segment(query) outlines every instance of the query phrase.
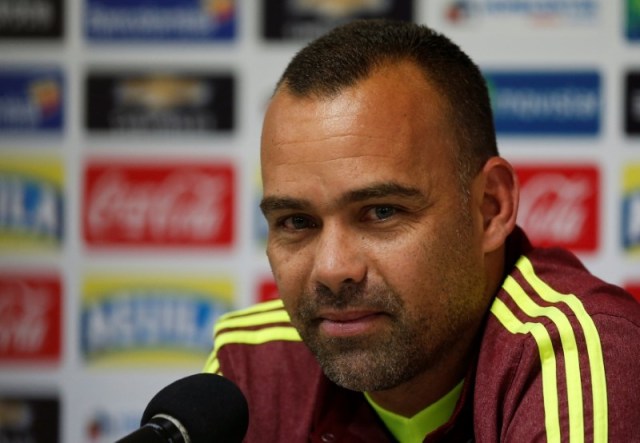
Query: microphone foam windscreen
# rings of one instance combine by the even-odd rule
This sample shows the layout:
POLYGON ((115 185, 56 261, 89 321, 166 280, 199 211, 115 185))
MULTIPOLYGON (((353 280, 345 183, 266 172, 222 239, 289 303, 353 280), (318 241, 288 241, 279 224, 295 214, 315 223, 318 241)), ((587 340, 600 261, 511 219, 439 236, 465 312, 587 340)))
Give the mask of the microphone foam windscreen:
POLYGON ((248 408, 246 400, 239 388, 231 381, 221 376, 207 373, 198 373, 178 380, 165 387, 155 395, 149 403, 142 416, 141 425, 145 424, 153 417, 158 414, 166 414, 178 420, 188 432, 192 443, 200 443, 217 441, 224 442, 242 442, 248 426, 248 408))

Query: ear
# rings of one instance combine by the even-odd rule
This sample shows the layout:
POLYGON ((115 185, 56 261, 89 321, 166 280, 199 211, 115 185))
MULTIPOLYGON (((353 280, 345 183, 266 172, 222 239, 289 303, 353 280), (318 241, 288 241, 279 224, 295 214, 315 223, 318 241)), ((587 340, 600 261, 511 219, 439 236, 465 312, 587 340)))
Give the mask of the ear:
POLYGON ((481 205, 481 210, 483 218, 483 253, 493 252, 504 244, 506 238, 512 231, 516 224, 519 195, 519 186, 517 177, 511 164, 503 158, 495 156, 489 159, 485 164, 481 172, 484 188, 481 205))

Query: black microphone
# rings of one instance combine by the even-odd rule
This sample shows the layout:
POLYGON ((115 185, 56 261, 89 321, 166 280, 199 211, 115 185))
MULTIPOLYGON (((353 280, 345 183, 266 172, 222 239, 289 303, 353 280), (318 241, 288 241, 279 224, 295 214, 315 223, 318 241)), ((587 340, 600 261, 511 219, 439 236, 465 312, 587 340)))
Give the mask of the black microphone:
POLYGON ((239 388, 231 381, 219 375, 204 373, 198 373, 175 381, 161 390, 151 399, 142 416, 140 428, 115 443, 199 443, 218 442, 233 443, 242 441, 248 426, 248 408, 246 400, 239 388))

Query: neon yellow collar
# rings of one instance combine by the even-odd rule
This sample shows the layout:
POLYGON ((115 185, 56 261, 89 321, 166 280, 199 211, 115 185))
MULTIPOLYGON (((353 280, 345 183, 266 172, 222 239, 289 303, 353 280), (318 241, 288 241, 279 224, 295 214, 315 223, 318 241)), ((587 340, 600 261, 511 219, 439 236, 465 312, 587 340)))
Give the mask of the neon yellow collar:
POLYGON ((423 442, 425 436, 444 424, 449 420, 454 410, 461 393, 464 379, 450 391, 437 401, 410 418, 404 417, 384 409, 377 405, 370 397, 368 393, 365 393, 365 397, 389 430, 400 443, 414 443, 423 442))

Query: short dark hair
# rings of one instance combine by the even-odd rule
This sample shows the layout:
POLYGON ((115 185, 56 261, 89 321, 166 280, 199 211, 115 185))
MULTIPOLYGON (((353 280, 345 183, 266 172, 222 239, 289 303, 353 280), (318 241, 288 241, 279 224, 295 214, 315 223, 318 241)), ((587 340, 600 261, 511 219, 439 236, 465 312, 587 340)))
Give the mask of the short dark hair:
POLYGON ((335 28, 307 45, 294 56, 277 84, 276 91, 285 88, 291 94, 301 97, 332 97, 339 94, 342 90, 368 77, 375 69, 388 64, 405 60, 415 63, 424 73, 426 81, 435 86, 449 106, 448 117, 456 131, 454 135, 458 145, 457 166, 461 182, 465 189, 490 156, 498 155, 495 131, 487 86, 479 68, 459 47, 446 37, 423 25, 407 22, 378 19, 357 20, 335 28))

